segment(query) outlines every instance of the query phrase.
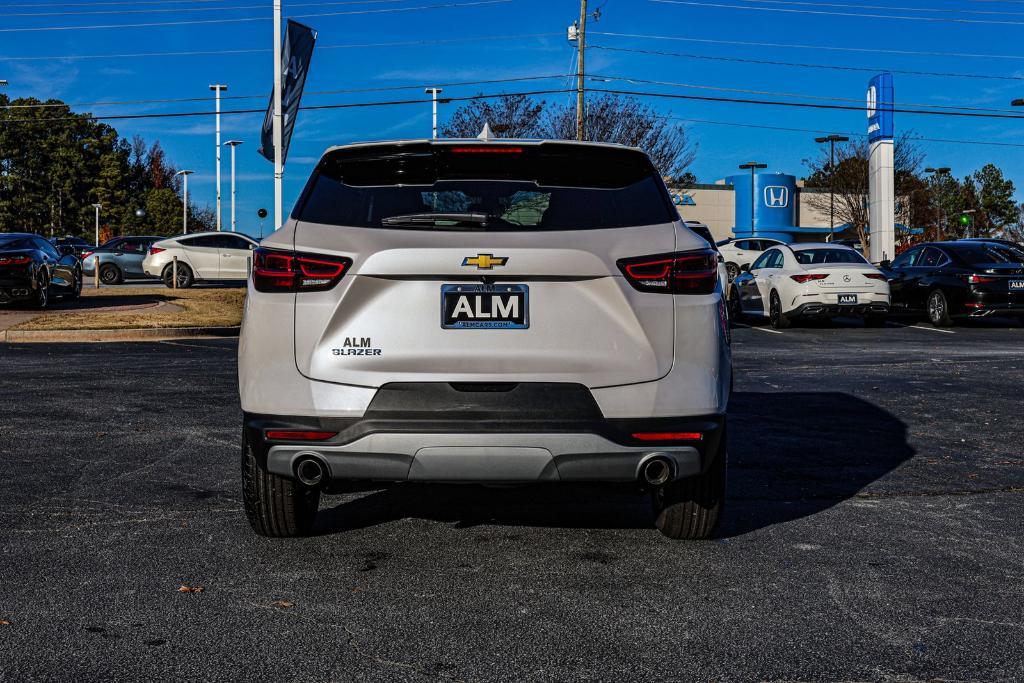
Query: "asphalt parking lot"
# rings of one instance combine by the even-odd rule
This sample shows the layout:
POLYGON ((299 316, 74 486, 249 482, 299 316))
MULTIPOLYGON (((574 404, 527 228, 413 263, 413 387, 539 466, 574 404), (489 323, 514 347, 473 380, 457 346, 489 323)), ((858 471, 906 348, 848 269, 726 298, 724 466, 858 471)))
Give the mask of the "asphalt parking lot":
POLYGON ((239 503, 237 398, 233 341, 0 346, 0 680, 46 679, 545 680, 1021 680, 1024 676, 1024 328, 986 324, 944 330, 900 324, 873 331, 852 325, 774 330, 744 327, 734 329, 736 388, 731 408, 729 501, 719 539, 705 543, 669 542, 654 529, 645 497, 603 487, 487 489, 426 486, 327 498, 319 515, 320 537, 288 541, 260 539, 250 531, 239 503))

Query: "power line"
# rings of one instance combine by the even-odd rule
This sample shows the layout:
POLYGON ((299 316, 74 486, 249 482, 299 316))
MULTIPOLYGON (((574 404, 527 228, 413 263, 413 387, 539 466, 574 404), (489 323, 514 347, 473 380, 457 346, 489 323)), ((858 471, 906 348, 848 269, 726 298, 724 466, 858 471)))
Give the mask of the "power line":
MULTIPOLYGON (((576 76, 570 72, 565 74, 540 75, 456 82, 406 84, 402 85, 313 91, 305 91, 304 96, 382 92, 401 90, 418 90, 433 86, 447 88, 465 86, 558 79, 576 76)), ((85 107, 127 105, 160 104, 198 102, 209 102, 210 96, 205 97, 148 99, 68 103, 60 102, 43 102, 31 104, 10 104, 0 106, 0 110, 39 109, 66 107, 85 107)), ((248 95, 221 95, 220 100, 267 99, 267 93, 248 95)))
MULTIPOLYGON (((781 107, 864 112, 866 107, 842 104, 813 103, 702 95, 625 90, 606 88, 589 88, 591 92, 637 97, 643 97, 781 107)), ((987 119, 1024 120, 1024 115, 1006 113, 963 111, 942 111, 891 107, 888 111, 903 114, 987 119)), ((113 120, 177 118, 214 115, 212 111, 133 114, 87 115, 93 120, 113 120)), ((301 106, 301 110, 321 110, 406 105, 424 105, 424 99, 347 103, 301 106)), ((451 101, 470 101, 511 96, 531 96, 564 93, 565 89, 554 89, 445 98, 451 101)), ((44 123, 79 120, 77 116, 36 119, 5 119, 5 123, 44 123)), ((264 109, 222 110, 221 115, 231 115, 264 113, 264 109)))
POLYGON ((948 17, 932 17, 862 13, 771 7, 758 7, 705 2, 694 0, 648 0, 657 3, 721 9, 733 9, 754 11, 817 15, 902 20, 907 20, 937 23, 957 23, 999 25, 1024 25, 1024 21, 991 20, 983 19, 972 19, 948 17))
MULTIPOLYGON (((763 129, 787 132, 794 132, 820 134, 829 134, 838 132, 833 129, 811 129, 733 122, 727 122, 711 120, 675 117, 670 116, 661 118, 683 122, 759 129, 763 129)), ((1024 143, 1014 143, 994 141, 936 138, 914 136, 907 136, 906 139, 918 141, 974 145, 987 145, 1020 148, 1024 148, 1024 143)), ((867 137, 865 133, 841 132, 841 134, 856 137, 867 137)))
MULTIPOLYGON (((843 102, 863 102, 862 98, 837 97, 786 92, 772 91, 684 83, 618 76, 604 76, 590 75, 591 80, 600 80, 623 81, 633 83, 697 89, 725 92, 803 99, 843 102)), ((928 103, 906 102, 900 106, 962 111, 1017 113, 1016 109, 985 108, 962 105, 943 105, 928 103)))
MULTIPOLYGON (((239 49, 153 52, 89 55, 11 56, 0 56, 0 61, 37 61, 60 60, 109 59, 160 57, 201 56, 264 53, 271 53, 273 48, 243 48, 239 49)), ((548 32, 546 33, 472 36, 459 38, 435 39, 327 45, 316 45, 317 51, 332 49, 354 49, 434 45, 505 40, 515 40, 544 37, 563 36, 563 32, 548 32)))
MULTIPOLYGON (((253 10, 266 10, 266 3, 258 5, 237 5, 217 7, 212 6, 172 8, 166 7, 153 7, 129 9, 86 11, 0 13, 0 17, 34 17, 111 15, 198 12, 211 12, 253 10)), ((340 1, 297 3, 289 3, 289 9, 297 7, 312 7, 350 5, 381 4, 403 2, 408 0, 338 0, 340 1)))
POLYGON ((818 51, 834 51, 924 56, 933 56, 994 59, 1024 60, 1024 55, 1003 55, 979 53, 966 53, 942 51, 918 51, 877 48, 848 47, 844 46, 794 44, 728 40, 628 33, 592 31, 594 35, 652 40, 660 40, 728 45, 797 49, 806 49, 818 51))
MULTIPOLYGON (((108 29, 143 28, 194 25, 203 25, 250 22, 268 22, 273 19, 269 16, 263 17, 243 17, 163 22, 154 22, 131 24, 120 24, 10 28, 0 28, 0 32, 8 33, 108 29)), ((476 0, 468 2, 455 2, 408 7, 358 10, 324 13, 302 14, 292 14, 289 18, 305 18, 375 14, 384 14, 423 10, 454 8, 491 5, 509 3, 515 0, 476 0)))
POLYGON ((116 1, 106 1, 66 3, 51 3, 47 2, 35 3, 8 3, 1 6, 6 8, 57 7, 101 6, 147 5, 190 4, 221 2, 226 2, 231 0, 139 0, 135 1, 127 0, 118 0, 116 1))
POLYGON ((591 44, 591 48, 603 50, 703 60, 807 68, 876 73, 880 71, 887 71, 893 73, 908 75, 997 80, 1008 80, 1015 81, 1024 80, 1024 76, 993 75, 894 69, 886 67, 858 67, 811 63, 787 62, 783 61, 733 57, 728 57, 675 52, 616 47, 591 44))
POLYGON ((848 8, 866 10, 899 11, 905 11, 939 13, 1020 16, 1024 16, 1024 12, 1010 12, 1002 11, 920 7, 898 6, 886 6, 809 1, 805 0, 745 0, 743 2, 823 7, 848 8))

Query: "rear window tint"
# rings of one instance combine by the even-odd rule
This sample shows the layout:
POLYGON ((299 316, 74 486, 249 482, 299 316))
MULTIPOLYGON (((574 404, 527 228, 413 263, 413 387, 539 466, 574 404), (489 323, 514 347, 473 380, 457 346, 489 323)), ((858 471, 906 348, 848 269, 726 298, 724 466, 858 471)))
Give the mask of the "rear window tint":
POLYGON ((822 248, 820 249, 807 249, 795 251, 797 262, 802 265, 811 265, 836 263, 857 264, 863 264, 868 263, 861 255, 854 251, 847 249, 822 248))
POLYGON ((645 155, 629 150, 584 147, 561 144, 517 148, 504 145, 429 146, 417 145, 373 147, 376 153, 351 148, 325 157, 312 176, 292 216, 300 221, 368 228, 462 229, 500 231, 576 230, 625 227, 678 221, 662 181, 645 155), (468 151, 481 149, 506 151, 468 151))

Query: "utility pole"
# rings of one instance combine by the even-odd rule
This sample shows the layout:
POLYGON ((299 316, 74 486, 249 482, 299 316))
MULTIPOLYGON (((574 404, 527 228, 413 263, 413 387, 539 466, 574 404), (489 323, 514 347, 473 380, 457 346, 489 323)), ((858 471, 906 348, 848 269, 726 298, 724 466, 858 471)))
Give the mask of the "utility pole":
POLYGON ((188 202, 188 176, 194 172, 191 170, 180 170, 173 175, 178 176, 182 176, 183 180, 183 234, 187 234, 188 202))
POLYGON ((283 158, 282 154, 283 138, 282 103, 282 87, 281 40, 282 4, 281 0, 274 0, 273 5, 273 44, 274 76, 272 133, 274 150, 274 188, 275 214, 274 225, 276 230, 281 228, 283 220, 283 158))
POLYGON ((767 168, 767 164, 752 161, 740 165, 739 169, 744 170, 749 169, 751 173, 751 179, 750 183, 751 187, 750 196, 750 228, 752 236, 755 230, 755 175, 756 169, 762 169, 767 168))
POLYGON ((100 215, 100 211, 103 206, 99 203, 95 203, 91 205, 95 210, 95 246, 98 247, 99 245, 100 215))
POLYGON ((438 134, 438 111, 437 107, 438 103, 438 94, 444 90, 436 87, 429 87, 424 89, 424 92, 432 95, 432 138, 437 140, 438 134))
POLYGON ((228 140, 225 144, 230 147, 231 153, 231 178, 230 182, 231 208, 231 232, 236 232, 236 147, 244 142, 237 140, 228 140))
POLYGON ((576 114, 577 132, 576 139, 580 141, 584 140, 584 101, 585 57, 587 9, 587 0, 581 0, 580 16, 577 37, 578 58, 577 63, 577 110, 576 114))
POLYGON ((216 227, 217 231, 221 231, 222 227, 221 215, 221 92, 227 90, 229 86, 220 84, 209 85, 209 89, 215 92, 215 101, 216 171, 216 227))
POLYGON ((849 137, 833 134, 823 137, 816 137, 814 142, 821 143, 828 142, 830 145, 830 164, 829 168, 830 200, 830 225, 829 242, 834 241, 834 229, 835 225, 834 206, 834 187, 835 165, 834 153, 836 142, 844 142, 849 141, 849 137))

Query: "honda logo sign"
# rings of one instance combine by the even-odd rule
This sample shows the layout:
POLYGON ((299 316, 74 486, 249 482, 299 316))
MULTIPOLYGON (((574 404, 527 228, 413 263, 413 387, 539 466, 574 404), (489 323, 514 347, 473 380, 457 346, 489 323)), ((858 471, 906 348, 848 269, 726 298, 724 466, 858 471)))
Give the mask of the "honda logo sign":
POLYGON ((782 186, 767 186, 763 188, 764 202, 765 206, 771 208, 786 208, 789 204, 789 188, 782 186))

